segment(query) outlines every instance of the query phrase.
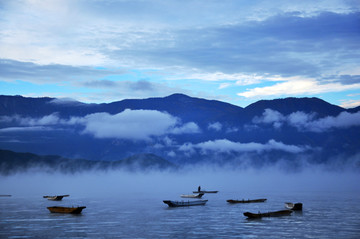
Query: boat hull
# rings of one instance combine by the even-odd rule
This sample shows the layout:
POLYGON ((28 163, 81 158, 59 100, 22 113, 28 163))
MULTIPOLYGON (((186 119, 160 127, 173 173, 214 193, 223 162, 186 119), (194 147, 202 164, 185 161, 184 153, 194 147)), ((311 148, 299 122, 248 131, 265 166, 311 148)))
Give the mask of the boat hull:
POLYGON ((193 191, 193 193, 203 193, 201 194, 210 193, 218 193, 218 191, 193 191))
POLYGON ((264 202, 268 199, 261 199, 245 200, 236 200, 230 199, 228 200, 227 201, 227 202, 232 204, 239 203, 257 203, 264 202))
POLYGON ((290 210, 281 210, 279 211, 270 212, 264 213, 255 213, 247 212, 243 213, 244 215, 245 216, 249 218, 255 218, 270 217, 274 217, 285 216, 292 215, 290 214, 294 211, 290 210))
POLYGON ((190 201, 177 201, 167 200, 162 201, 170 207, 181 207, 194 206, 198 206, 205 205, 208 200, 204 200, 190 201))
POLYGON ((303 207, 302 203, 285 203, 285 208, 295 211, 302 211, 302 207, 303 207))
POLYGON ((77 207, 63 207, 56 206, 52 207, 47 207, 48 210, 52 213, 65 213, 76 214, 80 214, 84 208, 86 208, 85 206, 77 207))
POLYGON ((198 193, 200 194, 188 195, 181 195, 182 198, 200 198, 205 194, 201 193, 198 193))
POLYGON ((56 201, 60 201, 64 198, 62 197, 67 197, 70 195, 57 195, 55 196, 43 196, 43 198, 47 198, 49 200, 56 201))

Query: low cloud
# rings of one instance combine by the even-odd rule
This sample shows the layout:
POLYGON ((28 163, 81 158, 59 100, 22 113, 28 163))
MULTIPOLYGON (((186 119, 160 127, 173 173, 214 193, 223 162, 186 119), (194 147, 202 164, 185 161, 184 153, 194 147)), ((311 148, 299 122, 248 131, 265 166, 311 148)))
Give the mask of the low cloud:
POLYGON ((52 130, 51 128, 40 126, 35 126, 31 127, 9 127, 0 129, 0 132, 2 133, 6 133, 23 132, 40 131, 45 131, 52 130))
POLYGON ((219 122, 214 122, 216 123, 211 123, 208 125, 208 129, 211 130, 220 131, 222 128, 222 124, 219 122))
POLYGON ((200 132, 198 127, 195 123, 191 122, 184 124, 177 118, 169 114, 153 110, 133 110, 127 109, 120 113, 113 115, 106 113, 97 113, 88 115, 82 118, 74 118, 70 120, 71 122, 85 125, 84 133, 90 134, 97 138, 117 138, 135 140, 148 140, 154 136, 160 136, 168 134, 173 134, 196 133, 200 132))
POLYGON ((178 134, 195 133, 200 133, 201 131, 197 124, 193 122, 188 122, 190 123, 187 123, 178 127, 175 127, 169 131, 170 133, 174 134, 178 134))
POLYGON ((218 139, 220 140, 208 141, 196 144, 187 143, 181 146, 179 150, 187 152, 193 152, 197 149, 201 150, 202 153, 218 152, 219 153, 244 152, 257 152, 259 153, 264 151, 279 150, 284 151, 290 153, 300 153, 305 151, 310 148, 307 146, 285 145, 284 143, 273 140, 273 139, 264 144, 258 143, 253 142, 247 143, 234 142, 226 139, 218 139))
POLYGON ((7 116, 1 116, 0 118, 0 122, 7 123, 13 123, 18 124, 22 126, 44 126, 51 125, 64 124, 67 122, 64 120, 60 119, 60 118, 57 113, 52 114, 37 118, 27 117, 23 117, 19 115, 7 116))
POLYGON ((284 115, 277 111, 270 109, 266 109, 262 115, 253 118, 253 123, 258 124, 272 124, 274 128, 280 128, 284 124, 294 127, 301 131, 322 132, 330 130, 334 128, 347 128, 355 126, 360 126, 360 112, 354 113, 345 112, 341 112, 337 117, 329 116, 322 118, 316 119, 316 114, 314 113, 307 114, 307 113, 300 111, 295 112, 288 115, 284 115))
POLYGON ((61 105, 65 105, 84 104, 74 99, 70 98, 56 98, 54 99, 49 102, 50 104, 61 105))
POLYGON ((167 113, 154 110, 133 110, 127 109, 122 112, 114 115, 105 112, 90 114, 83 117, 72 117, 69 119, 61 119, 57 113, 55 113, 38 118, 24 117, 18 115, 10 116, 4 116, 0 117, 0 122, 11 124, 16 124, 16 127, 12 127, 0 129, 1 132, 8 132, 51 129, 52 126, 64 126, 77 125, 85 127, 81 133, 89 134, 97 138, 113 138, 135 140, 149 140, 151 137, 162 136, 170 134, 185 134, 200 133, 201 131, 198 125, 193 122, 182 123, 180 119, 167 113))
POLYGON ((280 112, 269 109, 265 109, 264 113, 260 117, 256 116, 253 118, 253 123, 257 124, 261 123, 268 124, 273 124, 274 128, 279 128, 282 126, 282 122, 286 119, 285 118, 280 112))

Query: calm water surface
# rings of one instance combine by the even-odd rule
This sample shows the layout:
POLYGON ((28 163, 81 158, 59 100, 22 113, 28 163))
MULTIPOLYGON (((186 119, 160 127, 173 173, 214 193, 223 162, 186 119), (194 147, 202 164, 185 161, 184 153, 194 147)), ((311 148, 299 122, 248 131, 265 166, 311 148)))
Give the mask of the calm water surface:
POLYGON ((48 201, 39 195, 0 197, 0 238, 162 238, 355 238, 360 238, 360 195, 356 192, 339 193, 325 192, 275 192, 263 194, 242 192, 221 191, 217 194, 208 194, 203 197, 209 200, 205 206, 197 206, 181 208, 170 208, 161 201, 165 199, 181 200, 179 195, 186 192, 180 192, 176 195, 172 193, 165 193, 148 194, 134 193, 112 196, 103 195, 81 196, 73 195, 58 202, 48 201), (296 202, 302 202, 304 206, 303 212, 296 212, 290 216, 249 220, 243 216, 243 212, 264 212, 284 209, 285 201, 296 202), (64 206, 79 206, 83 205, 87 207, 80 215, 56 214, 49 213, 46 207, 55 205, 64 206), (265 203, 231 205, 226 203, 226 199, 242 199, 246 198, 268 198, 265 203))

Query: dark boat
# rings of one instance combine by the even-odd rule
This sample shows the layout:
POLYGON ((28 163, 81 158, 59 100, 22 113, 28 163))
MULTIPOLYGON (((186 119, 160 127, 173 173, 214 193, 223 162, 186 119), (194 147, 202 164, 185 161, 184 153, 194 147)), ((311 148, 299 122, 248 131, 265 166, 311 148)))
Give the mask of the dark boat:
POLYGON ((170 207, 177 207, 194 206, 205 205, 208 200, 203 200, 187 201, 177 201, 167 200, 162 201, 170 207))
POLYGON ((71 195, 56 195, 54 196, 43 196, 43 198, 47 198, 49 200, 55 201, 59 201, 63 199, 63 197, 68 197, 71 195))
POLYGON ((244 215, 245 216, 249 218, 254 218, 271 217, 287 216, 289 215, 294 211, 290 210, 281 210, 279 211, 270 212, 264 213, 255 213, 247 212, 243 213, 244 215))
POLYGON ((210 191, 202 190, 200 191, 193 191, 193 193, 200 193, 198 194, 203 193, 201 194, 210 193, 218 193, 218 191, 210 191))
POLYGON ((285 205, 286 208, 294 211, 301 211, 303 206, 302 203, 294 203, 286 202, 285 205))
POLYGON ((48 210, 52 213, 65 213, 76 214, 80 214, 84 208, 86 208, 85 206, 77 207, 65 207, 56 206, 52 207, 47 207, 48 210))
POLYGON ((227 201, 227 202, 232 204, 239 203, 257 203, 264 202, 268 199, 257 199, 247 200, 241 199, 243 200, 236 200, 230 199, 228 200, 227 201))

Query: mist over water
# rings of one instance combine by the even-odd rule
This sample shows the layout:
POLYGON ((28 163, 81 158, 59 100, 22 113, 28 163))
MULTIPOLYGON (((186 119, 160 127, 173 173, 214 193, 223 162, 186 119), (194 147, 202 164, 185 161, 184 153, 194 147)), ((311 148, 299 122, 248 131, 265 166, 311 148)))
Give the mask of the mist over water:
POLYGON ((237 170, 209 167, 190 167, 174 172, 165 171, 131 172, 120 170, 114 170, 105 172, 99 171, 92 171, 74 174, 64 174, 57 172, 52 173, 32 172, 22 173, 9 176, 1 176, 0 185, 0 194, 25 195, 71 194, 84 195, 94 195, 101 194, 120 195, 126 193, 164 193, 169 194, 190 193, 200 185, 203 189, 212 190, 239 192, 258 192, 262 194, 268 192, 292 190, 301 191, 330 191, 334 192, 349 191, 358 191, 360 195, 360 174, 353 171, 345 171, 337 172, 325 171, 315 167, 299 172, 285 172, 276 168, 270 169, 259 169, 237 170))

